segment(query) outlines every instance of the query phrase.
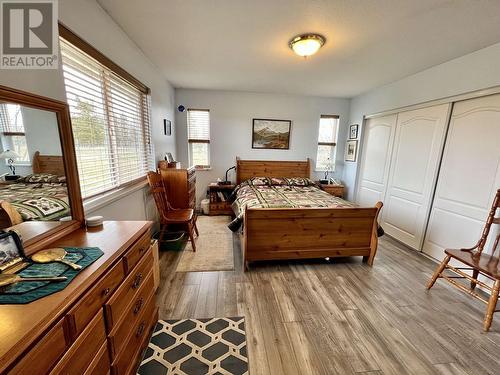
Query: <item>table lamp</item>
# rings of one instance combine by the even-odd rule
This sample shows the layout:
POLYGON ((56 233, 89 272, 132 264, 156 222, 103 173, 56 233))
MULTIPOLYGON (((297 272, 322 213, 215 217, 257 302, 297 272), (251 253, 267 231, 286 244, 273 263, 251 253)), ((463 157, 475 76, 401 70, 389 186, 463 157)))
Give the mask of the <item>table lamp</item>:
POLYGON ((15 174, 15 167, 13 164, 15 159, 19 158, 19 154, 18 154, 14 151, 8 150, 6 150, 0 153, 0 159, 7 159, 8 166, 12 173, 11 175, 6 175, 5 178, 6 181, 11 180, 15 180, 19 178, 20 177, 15 174))

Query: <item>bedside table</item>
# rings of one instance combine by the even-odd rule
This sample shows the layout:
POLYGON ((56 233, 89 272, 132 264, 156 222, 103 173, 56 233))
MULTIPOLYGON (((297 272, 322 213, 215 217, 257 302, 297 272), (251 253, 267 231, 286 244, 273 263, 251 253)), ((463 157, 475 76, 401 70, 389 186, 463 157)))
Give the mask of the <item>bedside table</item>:
POLYGON ((220 215, 234 215, 230 204, 227 200, 231 194, 235 187, 235 185, 220 185, 216 183, 210 183, 208 187, 208 193, 210 202, 209 205, 209 216, 220 215))
POLYGON ((343 198, 344 194, 344 187, 343 185, 325 184, 319 184, 319 181, 318 184, 321 188, 321 189, 334 196, 338 197, 343 198))

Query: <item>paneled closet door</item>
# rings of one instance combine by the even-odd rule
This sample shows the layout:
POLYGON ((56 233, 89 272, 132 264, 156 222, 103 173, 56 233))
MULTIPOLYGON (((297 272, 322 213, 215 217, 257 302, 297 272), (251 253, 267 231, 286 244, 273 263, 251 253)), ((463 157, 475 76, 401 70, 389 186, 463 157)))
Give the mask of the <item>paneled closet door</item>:
POLYGON ((451 104, 446 104, 410 111, 398 113, 394 144, 387 188, 381 220, 381 224, 387 234, 415 249, 420 250, 422 244, 437 176, 437 172, 442 152, 451 104))
POLYGON ((437 259, 444 258, 444 248, 460 248, 473 246, 480 236, 482 228, 496 191, 500 186, 500 94, 486 97, 458 102, 454 105, 435 196, 423 249, 424 252, 437 259))
POLYGON ((361 161, 361 168, 358 183, 358 190, 356 198, 357 202, 362 206, 374 206, 377 201, 384 201, 388 178, 391 158, 391 154, 396 124, 397 115, 392 115, 377 118, 369 119, 365 122, 363 134, 363 143, 361 161))

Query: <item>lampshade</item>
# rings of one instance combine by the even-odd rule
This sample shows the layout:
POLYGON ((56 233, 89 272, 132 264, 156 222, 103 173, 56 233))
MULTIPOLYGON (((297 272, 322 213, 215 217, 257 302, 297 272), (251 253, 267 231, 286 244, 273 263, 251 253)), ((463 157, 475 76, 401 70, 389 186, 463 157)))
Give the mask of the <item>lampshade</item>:
POLYGON ((14 159, 19 158, 19 154, 14 151, 8 150, 6 150, 0 153, 0 159, 14 159))
POLYGON ((304 34, 295 37, 289 42, 289 46, 297 55, 305 57, 310 56, 314 54, 323 46, 326 41, 324 37, 318 34, 304 34))

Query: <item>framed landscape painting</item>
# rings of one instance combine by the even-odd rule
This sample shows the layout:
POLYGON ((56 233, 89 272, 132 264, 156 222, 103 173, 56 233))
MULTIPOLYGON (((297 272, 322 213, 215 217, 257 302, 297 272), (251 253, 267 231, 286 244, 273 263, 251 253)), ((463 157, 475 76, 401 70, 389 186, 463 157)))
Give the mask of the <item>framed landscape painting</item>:
POLYGON ((253 119, 252 140, 252 148, 257 149, 289 149, 291 121, 287 120, 259 119, 253 119))
POLYGON ((356 162, 357 146, 358 141, 356 140, 349 140, 346 142, 345 161, 356 162))

